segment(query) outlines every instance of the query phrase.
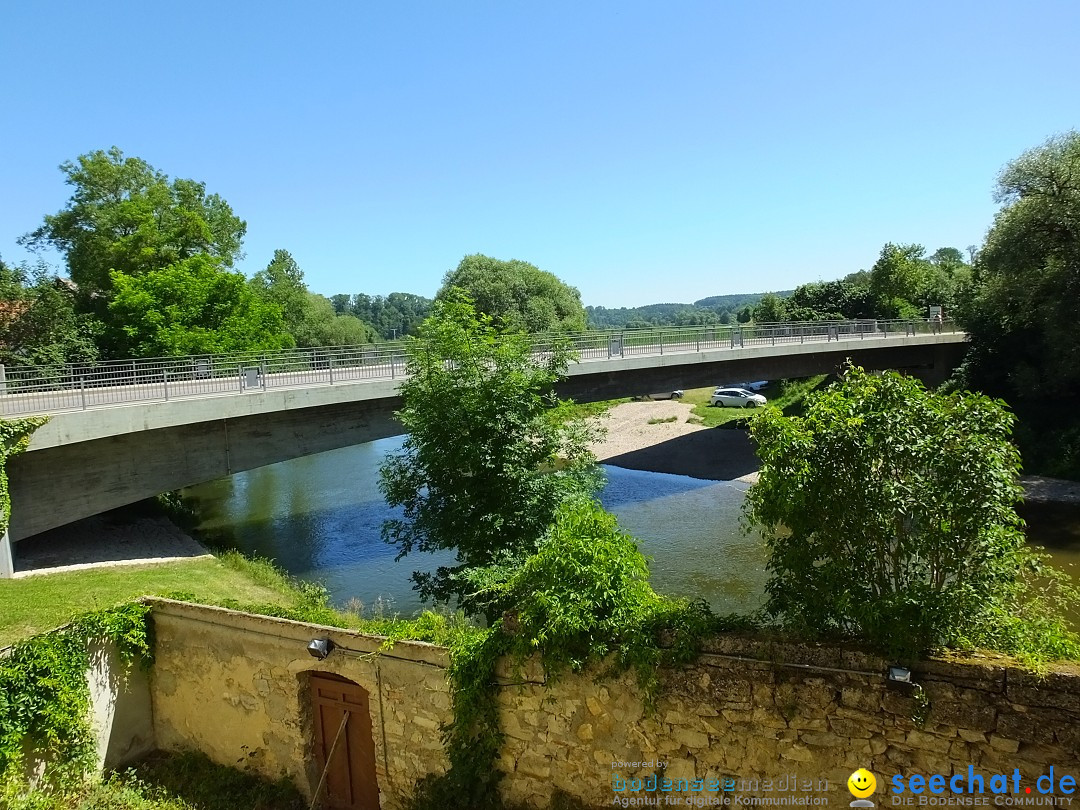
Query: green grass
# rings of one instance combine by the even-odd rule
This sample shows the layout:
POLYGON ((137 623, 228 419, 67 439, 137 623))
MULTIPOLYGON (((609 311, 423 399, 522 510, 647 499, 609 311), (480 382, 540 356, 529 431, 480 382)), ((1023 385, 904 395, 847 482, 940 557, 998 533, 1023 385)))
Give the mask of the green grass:
MULTIPOLYGON (((802 402, 806 394, 828 383, 829 378, 824 374, 803 379, 774 381, 760 392, 768 399, 770 407, 778 407, 787 415, 801 414, 802 402)), ((682 401, 694 406, 692 420, 707 427, 715 427, 737 420, 751 417, 760 411, 756 409, 710 406, 709 400, 716 386, 686 390, 682 401)))
POLYGON ((595 402, 581 403, 573 402, 559 405, 559 412, 572 418, 587 418, 597 416, 606 412, 616 405, 632 401, 631 397, 620 398, 595 402))
POLYGON ((248 559, 236 552, 224 552, 219 557, 148 565, 90 569, 0 581, 0 647, 65 623, 76 614, 119 604, 143 595, 191 594, 201 601, 217 603, 229 600, 290 606, 295 600, 286 577, 265 561, 248 559))
POLYGON ((671 416, 666 418, 652 418, 648 420, 647 424, 651 425, 656 424, 673 423, 678 421, 679 416, 671 416))

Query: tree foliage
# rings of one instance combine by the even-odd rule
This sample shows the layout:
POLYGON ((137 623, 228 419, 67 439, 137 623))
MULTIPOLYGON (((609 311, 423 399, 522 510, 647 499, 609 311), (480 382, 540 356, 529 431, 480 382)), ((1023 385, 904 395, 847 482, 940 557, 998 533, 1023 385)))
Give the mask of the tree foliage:
POLYGON ((301 320, 291 333, 299 347, 352 346, 375 342, 377 336, 375 330, 368 324, 353 315, 336 313, 331 300, 324 296, 307 292, 301 320))
POLYGON ((204 183, 186 179, 170 179, 140 158, 127 157, 117 147, 88 153, 59 166, 74 190, 65 208, 53 215, 46 216, 43 225, 23 239, 27 245, 51 245, 65 256, 69 273, 85 300, 111 292, 114 275, 135 276, 164 268, 203 253, 215 258, 221 266, 230 267, 239 256, 246 225, 218 194, 207 194, 204 183))
POLYGON ((542 358, 534 358, 528 336, 499 329, 490 315, 478 313, 470 299, 460 291, 445 293, 408 347, 408 376, 400 388, 404 406, 398 416, 408 435, 400 452, 387 458, 381 469, 380 488, 390 505, 403 507, 403 518, 386 522, 383 538, 397 547, 400 557, 416 551, 455 550, 458 566, 440 568, 433 574, 416 572, 413 577, 422 595, 441 600, 467 595, 462 570, 518 559, 532 551, 553 522, 560 503, 598 489, 600 475, 587 445, 588 436, 579 422, 553 417, 554 396, 550 390, 572 359, 569 349, 556 341, 542 358))
POLYGON ((811 399, 805 416, 788 418, 766 411, 751 426, 762 464, 759 482, 748 492, 748 520, 763 529, 770 552, 767 611, 789 628, 814 635, 861 638, 895 652, 914 654, 936 646, 986 645, 1013 652, 1054 655, 1077 649, 1049 602, 1033 594, 1028 576, 1040 570, 1038 559, 1027 551, 1014 506, 1022 492, 1018 482, 1019 458, 1009 439, 1013 419, 1000 403, 980 394, 930 394, 916 381, 892 373, 875 375, 850 367, 839 383, 811 399))
POLYGON ((290 253, 278 248, 268 266, 252 278, 251 286, 260 299, 282 312, 285 328, 298 347, 345 346, 374 342, 375 334, 372 328, 353 315, 337 313, 331 299, 310 292, 304 280, 304 273, 290 253))
POLYGON ((532 333, 551 332, 585 331, 586 318, 579 291, 565 284, 554 275, 526 262, 518 260, 503 261, 479 254, 465 256, 455 269, 447 274, 436 299, 445 298, 453 288, 463 289, 472 297, 478 312, 491 316, 497 324, 507 329, 532 333))
POLYGON ((48 268, 42 265, 32 270, 24 266, 10 268, 0 259, 0 362, 7 366, 24 365, 57 365, 68 363, 93 361, 98 355, 95 340, 101 327, 92 317, 76 313, 74 293, 69 285, 49 273, 48 268))
POLYGON ((996 199, 1003 204, 975 261, 975 293, 970 304, 960 314, 970 336, 971 349, 960 379, 961 384, 976 386, 1009 400, 1022 416, 1022 445, 1028 465, 1055 474, 1080 478, 1080 354, 1080 334, 1075 327, 1080 318, 1080 133, 1074 131, 1055 137, 1020 156, 1003 170, 998 180, 996 199))
POLYGON ((388 340, 400 338, 406 335, 415 334, 419 326, 431 313, 432 300, 425 297, 408 293, 393 292, 386 296, 370 296, 362 293, 352 296, 341 294, 330 297, 336 312, 340 314, 350 314, 371 325, 382 339, 388 340))
POLYGON ((113 344, 125 355, 140 357, 219 353, 254 350, 274 350, 288 347, 293 343, 286 331, 280 308, 260 299, 242 274, 223 271, 216 260, 203 253, 161 269, 130 276, 114 271, 111 278, 115 293, 109 307, 113 344))

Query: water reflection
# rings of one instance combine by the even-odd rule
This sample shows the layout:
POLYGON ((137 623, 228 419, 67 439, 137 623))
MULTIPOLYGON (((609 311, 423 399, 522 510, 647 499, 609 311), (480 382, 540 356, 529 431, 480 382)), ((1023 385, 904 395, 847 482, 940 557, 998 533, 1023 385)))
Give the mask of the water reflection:
MULTIPOLYGON (((380 597, 390 600, 393 610, 407 615, 423 607, 411 587, 410 573, 417 568, 429 570, 454 562, 451 554, 415 555, 395 563, 395 550, 380 540, 382 522, 398 513, 387 506, 378 491, 378 467, 386 453, 400 448, 401 436, 272 465, 188 489, 184 495, 193 501, 203 519, 200 531, 248 552, 270 557, 295 576, 324 581, 339 605, 355 597, 368 606, 380 597)), ((740 525, 743 484, 713 481, 605 466, 608 482, 600 497, 604 505, 618 516, 623 529, 639 538, 642 551, 651 558, 652 582, 660 592, 706 599, 716 612, 748 612, 763 603, 766 578, 764 550, 759 536, 745 533, 740 525)), ((1080 564, 1080 521, 1074 508, 1068 515, 1028 508, 1029 536, 1049 546, 1056 564, 1073 573, 1080 564)))

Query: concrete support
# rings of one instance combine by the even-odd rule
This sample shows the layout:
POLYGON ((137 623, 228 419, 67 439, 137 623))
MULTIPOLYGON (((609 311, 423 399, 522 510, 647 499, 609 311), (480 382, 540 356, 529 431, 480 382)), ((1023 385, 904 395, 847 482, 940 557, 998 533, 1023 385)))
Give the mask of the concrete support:
POLYGON ((12 577, 14 570, 14 549, 8 531, 5 530, 0 541, 0 579, 4 579, 12 577))

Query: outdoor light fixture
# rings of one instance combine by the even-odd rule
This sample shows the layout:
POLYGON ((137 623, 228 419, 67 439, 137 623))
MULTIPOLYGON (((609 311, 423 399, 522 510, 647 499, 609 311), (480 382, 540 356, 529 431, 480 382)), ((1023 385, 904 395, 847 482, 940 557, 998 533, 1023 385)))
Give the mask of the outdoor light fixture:
POLYGON ((917 686, 912 679, 912 673, 910 669, 899 666, 889 666, 886 677, 886 684, 888 688, 903 692, 909 694, 913 692, 917 686))
POLYGON ((333 641, 328 638, 316 638, 308 642, 307 649, 310 655, 320 660, 325 659, 336 646, 333 641))

